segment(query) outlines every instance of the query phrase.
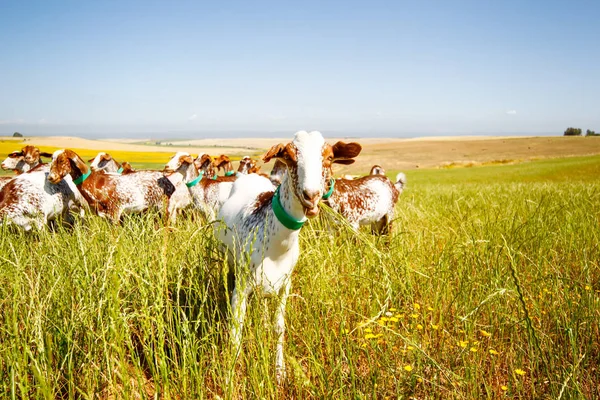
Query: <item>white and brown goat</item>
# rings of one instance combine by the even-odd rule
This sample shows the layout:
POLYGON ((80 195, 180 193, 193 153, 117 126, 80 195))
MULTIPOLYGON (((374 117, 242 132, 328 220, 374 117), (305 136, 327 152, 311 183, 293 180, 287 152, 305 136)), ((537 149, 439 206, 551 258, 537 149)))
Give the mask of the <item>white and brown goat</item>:
POLYGON ((47 178, 49 165, 40 163, 40 156, 52 156, 47 153, 41 152, 32 146, 27 146, 20 152, 14 152, 2 164, 3 168, 8 168, 23 172, 6 183, 0 190, 0 219, 9 224, 15 225, 27 231, 35 228, 40 229, 49 222, 61 218, 68 223, 72 222, 70 211, 83 211, 88 205, 73 183, 70 177, 56 184, 49 182, 47 178), (15 166, 10 164, 16 161, 15 166))
POLYGON ((181 180, 186 185, 195 208, 199 209, 205 216, 209 222, 214 220, 219 209, 229 196, 233 185, 233 181, 227 177, 215 177, 212 167, 212 161, 208 155, 202 155, 194 161, 189 153, 183 152, 177 152, 165 166, 163 171, 164 175, 173 179, 179 175, 181 180), (211 164, 210 168, 205 164, 211 164))
MULTIPOLYGON (((240 163, 237 172, 239 174, 243 174, 260 173, 261 168, 262 167, 257 165, 257 160, 252 159, 250 156, 244 156, 240 161, 240 163)), ((269 177, 266 174, 265 177, 269 177)))
POLYGON ((277 296, 279 300, 276 310, 275 322, 277 335, 276 370, 278 382, 285 376, 284 356, 285 308, 291 285, 291 275, 300 255, 299 240, 299 230, 307 219, 319 214, 319 205, 332 162, 343 160, 351 163, 353 143, 346 146, 339 144, 335 149, 327 145, 319 132, 299 131, 291 143, 274 145, 263 157, 264 163, 274 158, 282 162, 285 167, 281 180, 281 185, 276 189, 269 179, 257 174, 242 175, 234 182, 231 195, 221 208, 218 215, 224 226, 215 225, 215 233, 229 255, 228 260, 235 272, 235 285, 231 302, 232 318, 230 335, 236 354, 240 351, 242 331, 249 294, 257 290, 264 295, 277 296))
MULTIPOLYGON (((15 151, 9 154, 7 158, 1 163, 0 167, 5 170, 9 170, 13 171, 18 175, 29 171, 35 168, 48 170, 41 161, 41 157, 51 157, 51 153, 42 152, 36 147, 28 144, 19 151, 15 151)), ((11 180, 15 177, 13 176, 0 176, 0 190, 11 180)))
MULTIPOLYGON (((56 151, 53 155, 53 160, 51 164, 49 178, 50 182, 57 183, 69 175, 91 207, 99 216, 106 217, 115 222, 119 222, 123 214, 141 213, 147 210, 160 210, 172 195, 175 190, 175 185, 165 178, 160 171, 139 171, 125 175, 108 174, 103 171, 95 171, 89 168, 81 158, 70 149, 56 151)), ((169 216, 176 210, 168 208, 169 216)))
POLYGON ((87 160, 90 164, 90 168, 94 171, 102 171, 110 173, 122 173, 121 164, 114 159, 110 154, 103 152, 99 152, 93 159, 87 160))
POLYGON ((331 179, 328 184, 328 190, 324 198, 324 202, 348 221, 351 226, 357 231, 361 225, 371 225, 372 233, 385 234, 390 233, 396 203, 406 184, 406 177, 402 172, 396 175, 396 182, 392 183, 385 175, 373 174, 355 179, 347 179, 343 178, 331 179))

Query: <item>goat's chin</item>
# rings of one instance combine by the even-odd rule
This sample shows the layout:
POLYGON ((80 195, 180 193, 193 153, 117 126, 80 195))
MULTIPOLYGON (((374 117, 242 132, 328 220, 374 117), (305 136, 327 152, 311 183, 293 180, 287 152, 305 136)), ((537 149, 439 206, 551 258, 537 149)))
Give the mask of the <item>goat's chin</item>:
POLYGON ((305 214, 308 218, 312 218, 318 215, 320 210, 318 204, 315 207, 311 208, 304 207, 304 212, 305 214))

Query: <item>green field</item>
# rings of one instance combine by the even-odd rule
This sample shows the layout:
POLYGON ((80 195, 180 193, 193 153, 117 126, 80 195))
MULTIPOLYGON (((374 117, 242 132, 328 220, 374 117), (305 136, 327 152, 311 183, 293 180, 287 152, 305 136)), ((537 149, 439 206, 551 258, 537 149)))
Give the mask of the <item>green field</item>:
POLYGON ((392 238, 375 238, 365 230, 358 235, 341 225, 335 231, 323 220, 312 220, 301 232, 301 256, 295 271, 287 311, 286 358, 288 373, 286 385, 277 386, 274 371, 275 334, 271 327, 271 302, 256 298, 250 301, 241 357, 234 363, 228 340, 228 270, 217 250, 211 227, 197 219, 182 219, 168 230, 157 216, 131 217, 118 227, 90 215, 73 229, 29 234, 0 229, 0 398, 186 398, 384 398, 600 398, 600 156, 536 161, 511 165, 407 171, 408 186, 400 198, 392 238), (235 377, 228 389, 225 378, 232 367, 235 377))

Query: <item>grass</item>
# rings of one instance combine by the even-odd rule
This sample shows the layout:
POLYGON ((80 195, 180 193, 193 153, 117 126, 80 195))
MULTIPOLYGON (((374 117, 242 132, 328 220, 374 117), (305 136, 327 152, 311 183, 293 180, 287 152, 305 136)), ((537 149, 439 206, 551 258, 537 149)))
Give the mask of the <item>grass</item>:
POLYGON ((539 161, 514 165, 408 171, 409 185, 398 202, 394 236, 388 239, 370 236, 366 231, 356 235, 342 225, 334 234, 325 220, 313 220, 301 231, 301 257, 294 273, 287 313, 286 358, 288 370, 287 384, 277 387, 274 370, 275 335, 270 325, 272 301, 251 299, 242 353, 235 366, 232 393, 223 390, 233 355, 228 342, 228 300, 230 285, 210 227, 198 220, 182 219, 169 231, 156 216, 131 217, 118 227, 92 216, 70 230, 45 231, 30 235, 1 228, 0 239, 0 398, 126 398, 158 396, 164 398, 275 398, 599 398, 600 363, 600 236, 600 187, 597 156, 539 161))

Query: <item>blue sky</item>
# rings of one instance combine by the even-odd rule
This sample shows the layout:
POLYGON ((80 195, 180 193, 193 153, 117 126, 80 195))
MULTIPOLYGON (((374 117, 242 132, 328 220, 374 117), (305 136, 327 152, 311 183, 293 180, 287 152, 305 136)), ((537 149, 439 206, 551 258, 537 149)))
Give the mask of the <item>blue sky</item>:
POLYGON ((600 130, 600 1, 364 1, 311 1, 293 2, 271 1, 138 1, 0 1, 0 134, 75 134, 85 136, 263 136, 291 133, 300 129, 317 129, 328 135, 407 136, 471 134, 559 134, 569 126, 600 130))

